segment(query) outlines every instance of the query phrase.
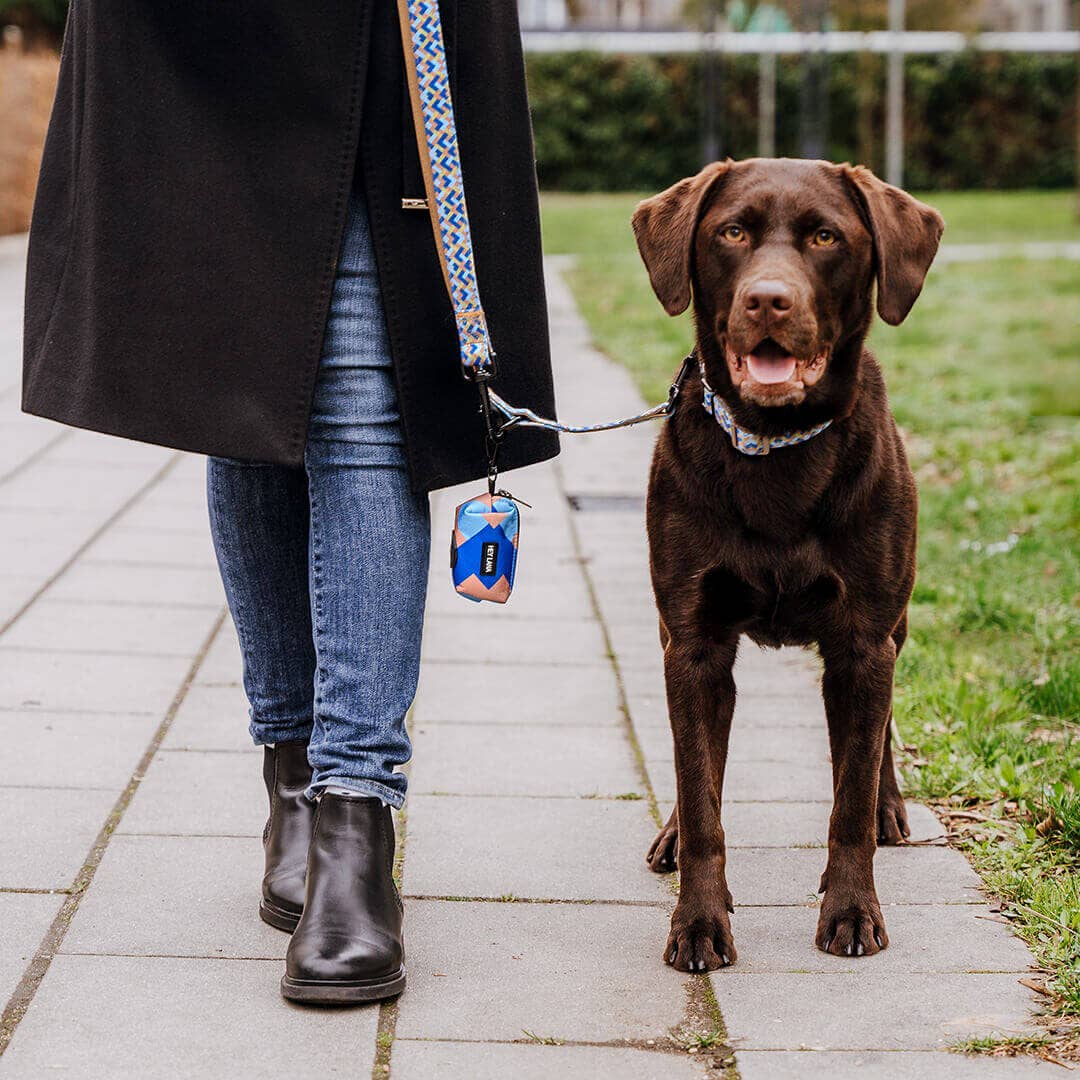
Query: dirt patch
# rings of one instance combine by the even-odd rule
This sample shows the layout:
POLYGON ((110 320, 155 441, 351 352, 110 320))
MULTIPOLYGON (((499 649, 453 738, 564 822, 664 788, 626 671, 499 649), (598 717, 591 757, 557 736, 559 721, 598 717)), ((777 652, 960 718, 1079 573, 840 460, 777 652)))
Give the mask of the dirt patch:
POLYGON ((58 57, 50 52, 27 53, 9 48, 0 48, 0 235, 25 231, 29 225, 44 140, 55 91, 58 72, 58 57))

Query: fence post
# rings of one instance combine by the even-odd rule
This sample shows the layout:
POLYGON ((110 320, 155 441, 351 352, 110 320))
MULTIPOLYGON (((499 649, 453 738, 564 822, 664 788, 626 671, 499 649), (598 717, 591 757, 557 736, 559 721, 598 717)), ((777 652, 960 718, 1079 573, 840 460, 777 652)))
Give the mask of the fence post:
POLYGON ((827 101, 828 89, 828 56, 823 34, 826 29, 827 0, 803 0, 801 11, 803 32, 818 34, 813 45, 802 56, 802 71, 799 124, 799 155, 805 158, 817 159, 826 157, 828 133, 827 101))
POLYGON ((764 51, 759 54, 758 132, 758 157, 774 157, 776 153, 775 124, 776 120, 776 75, 777 63, 776 52, 764 51))
POLYGON ((889 29, 892 36, 887 66, 886 147, 886 180, 899 188, 903 185, 904 134, 904 47, 901 35, 906 21, 905 0, 889 0, 889 29))

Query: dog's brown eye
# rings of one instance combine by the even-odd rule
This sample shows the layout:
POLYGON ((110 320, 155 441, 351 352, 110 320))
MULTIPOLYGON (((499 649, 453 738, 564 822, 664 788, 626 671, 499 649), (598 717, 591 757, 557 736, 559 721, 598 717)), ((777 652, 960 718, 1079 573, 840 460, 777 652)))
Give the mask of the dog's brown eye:
POLYGON ((833 246, 837 241, 837 235, 829 229, 819 229, 814 236, 814 241, 815 245, 824 247, 833 246))
POLYGON ((739 225, 735 224, 731 224, 724 227, 722 231, 722 236, 731 243, 742 243, 746 238, 745 230, 739 225))

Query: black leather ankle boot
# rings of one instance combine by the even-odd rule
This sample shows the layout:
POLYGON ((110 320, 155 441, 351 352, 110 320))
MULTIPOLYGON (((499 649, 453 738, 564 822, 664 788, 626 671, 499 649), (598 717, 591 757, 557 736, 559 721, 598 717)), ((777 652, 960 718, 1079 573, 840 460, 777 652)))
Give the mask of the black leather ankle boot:
POLYGON ((392 875, 395 843, 391 810, 374 797, 323 792, 319 798, 314 832, 309 851, 304 913, 288 947, 282 996, 297 1002, 332 1004, 361 1003, 395 996, 405 988, 401 903, 392 875))
POLYGON ((308 850, 313 830, 316 807, 304 794, 311 781, 312 772, 308 763, 306 742, 291 742, 264 747, 264 776, 270 803, 270 813, 264 832, 265 867, 259 917, 274 927, 291 932, 296 928, 303 910, 308 850))

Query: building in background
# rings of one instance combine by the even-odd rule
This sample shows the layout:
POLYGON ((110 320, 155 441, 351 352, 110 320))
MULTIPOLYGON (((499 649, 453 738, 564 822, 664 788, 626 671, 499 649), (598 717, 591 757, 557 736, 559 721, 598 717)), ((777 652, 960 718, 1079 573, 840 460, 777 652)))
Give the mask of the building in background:
POLYGON ((563 29, 668 28, 682 25, 683 0, 519 0, 520 19, 524 29, 563 29))
POLYGON ((980 21, 986 29, 1006 31, 1061 31, 1069 29, 1069 9, 1068 0, 983 0, 980 21))

